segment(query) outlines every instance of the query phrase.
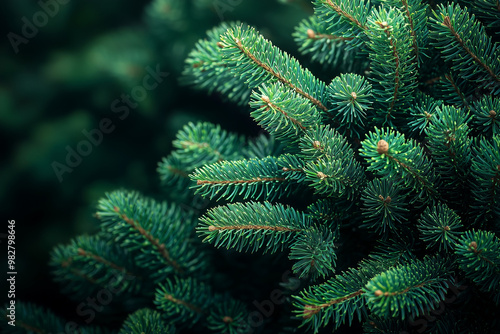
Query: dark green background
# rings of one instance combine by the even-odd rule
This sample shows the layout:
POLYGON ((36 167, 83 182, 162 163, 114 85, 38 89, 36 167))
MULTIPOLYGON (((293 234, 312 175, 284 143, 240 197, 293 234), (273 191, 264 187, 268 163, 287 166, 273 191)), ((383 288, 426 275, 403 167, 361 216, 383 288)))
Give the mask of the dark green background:
MULTIPOLYGON (((221 124, 224 129, 255 136, 260 130, 248 116, 248 110, 225 102, 219 96, 210 96, 178 84, 185 56, 206 30, 222 22, 216 10, 217 1, 206 1, 206 10, 191 15, 189 10, 184 18, 168 13, 166 18, 154 20, 144 12, 150 1, 87 0, 83 1, 73 0, 60 6, 58 14, 50 19, 27 44, 21 44, 16 55, 8 38, 9 33, 22 34, 23 16, 32 22, 34 14, 42 10, 37 1, 3 0, 0 5, 1 44, 0 53, 0 140, 3 144, 0 171, 0 199, 3 224, 13 218, 16 222, 16 238, 17 300, 30 301, 49 307, 58 314, 71 318, 75 310, 72 304, 52 281, 48 265, 50 250, 59 243, 66 243, 76 235, 95 232, 99 226, 93 215, 97 201, 104 193, 118 188, 133 189, 158 198, 163 196, 156 168, 162 157, 167 155, 176 132, 189 121, 205 120, 221 124), (116 127, 112 133, 104 135, 102 143, 93 150, 72 173, 65 173, 60 183, 51 165, 55 161, 64 163, 67 145, 73 148, 84 138, 82 131, 96 128, 102 118, 110 118, 116 127), (132 87, 141 83, 146 65, 154 68, 157 64, 170 75, 122 122, 111 112, 110 104, 123 93, 128 94, 132 87)), ((243 0, 233 10, 223 13, 225 20, 240 20, 255 26, 276 45, 298 57, 291 35, 294 26, 313 11, 308 3, 285 5, 275 1, 257 1, 243 0)), ((6 272, 6 256, 2 256, 2 272, 6 272)), ((316 72, 320 77, 328 76, 316 67, 316 72)), ((2 301, 8 291, 1 291, 2 301)))

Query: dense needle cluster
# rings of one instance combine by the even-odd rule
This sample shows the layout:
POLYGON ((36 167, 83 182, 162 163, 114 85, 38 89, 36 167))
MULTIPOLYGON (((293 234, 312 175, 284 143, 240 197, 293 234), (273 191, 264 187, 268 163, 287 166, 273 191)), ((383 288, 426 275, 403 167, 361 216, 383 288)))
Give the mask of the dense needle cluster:
POLYGON ((225 22, 209 31, 186 58, 183 81, 249 110, 249 115, 267 133, 248 139, 207 122, 190 123, 178 132, 173 151, 160 162, 158 170, 165 188, 178 192, 179 203, 158 202, 130 191, 114 191, 100 201, 97 216, 102 221, 100 234, 79 238, 54 250, 51 263, 55 276, 67 292, 95 293, 115 275, 122 284, 116 296, 133 302, 123 304, 123 311, 131 313, 120 333, 183 333, 188 329, 202 333, 305 332, 348 332, 350 327, 365 333, 408 333, 420 330, 430 333, 492 333, 499 330, 500 272, 500 62, 498 2, 490 0, 464 1, 380 0, 313 0, 314 15, 298 23, 293 36, 301 53, 332 73, 330 84, 322 81, 296 59, 274 45, 255 28, 240 22, 225 22), (287 312, 276 312, 265 325, 251 320, 252 300, 242 300, 216 283, 216 275, 232 276, 234 272, 214 273, 215 253, 205 244, 239 252, 254 252, 255 270, 273 272, 271 261, 258 261, 262 254, 286 252, 290 268, 301 281, 300 289, 286 295, 287 312), (201 196, 209 203, 200 215, 180 205, 201 196), (432 314, 433 320, 416 327, 417 320, 432 314), (448 296, 458 286, 461 292, 451 302, 448 296))

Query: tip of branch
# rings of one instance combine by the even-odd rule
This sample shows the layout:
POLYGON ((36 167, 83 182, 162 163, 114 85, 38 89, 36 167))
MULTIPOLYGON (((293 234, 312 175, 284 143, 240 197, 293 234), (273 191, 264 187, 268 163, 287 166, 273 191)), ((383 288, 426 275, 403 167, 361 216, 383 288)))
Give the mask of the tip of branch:
POLYGON ((449 16, 445 16, 443 19, 443 21, 442 25, 447 27, 450 28, 451 26, 451 21, 449 16))
POLYGON ((308 38, 313 39, 314 39, 316 35, 314 31, 315 30, 309 29, 308 28, 307 33, 308 38))
POLYGON ((387 153, 389 149, 389 145, 388 145, 387 141, 383 140, 379 140, 377 144, 377 152, 380 154, 385 154, 387 153))

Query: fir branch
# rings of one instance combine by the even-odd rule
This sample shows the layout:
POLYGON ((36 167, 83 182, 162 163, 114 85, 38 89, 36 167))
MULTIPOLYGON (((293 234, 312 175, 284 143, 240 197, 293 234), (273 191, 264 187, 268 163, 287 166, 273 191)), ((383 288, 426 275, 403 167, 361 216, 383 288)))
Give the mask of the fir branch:
POLYGON ((191 212, 182 211, 176 205, 158 202, 143 197, 133 192, 118 191, 107 194, 107 198, 99 200, 99 210, 97 214, 102 223, 103 232, 113 235, 120 246, 130 251, 134 252, 140 249, 141 251, 136 257, 137 264, 141 267, 156 271, 152 276, 159 281, 172 273, 183 274, 203 270, 206 264, 201 253, 197 253, 191 246, 190 241, 194 219, 191 212))
POLYGON ((285 86, 307 99, 320 110, 326 111, 327 108, 322 100, 324 94, 325 84, 314 77, 311 72, 302 68, 296 59, 283 52, 266 40, 254 29, 240 25, 228 30, 225 34, 221 36, 223 59, 236 76, 241 77, 252 88, 258 87, 262 83, 267 81, 272 82, 280 82, 285 86))
POLYGON ((238 251, 249 251, 253 252, 264 247, 263 251, 273 253, 284 248, 298 233, 303 231, 311 225, 311 221, 308 217, 292 208, 284 206, 280 204, 274 205, 268 202, 250 202, 246 203, 235 203, 217 207, 210 210, 200 219, 201 223, 197 230, 205 242, 213 243, 215 247, 234 248, 238 251))
POLYGON ((500 134, 500 98, 495 98, 490 95, 485 97, 482 99, 473 103, 471 109, 473 116, 473 122, 475 125, 481 132, 483 134, 490 138, 500 134))
POLYGON ((63 285, 63 292, 78 300, 84 298, 89 295, 96 293, 104 287, 114 286, 116 297, 128 293, 136 294, 142 288, 144 292, 149 288, 144 285, 144 282, 139 274, 140 270, 131 260, 130 254, 117 246, 109 243, 98 236, 81 236, 71 241, 69 245, 59 246, 52 250, 50 264, 56 281, 63 285))
POLYGON ((194 86, 195 88, 208 91, 209 94, 216 92, 222 96, 240 105, 244 105, 248 103, 251 91, 242 79, 234 76, 227 69, 227 65, 223 62, 220 44, 220 37, 226 30, 242 24, 239 22, 224 22, 207 32, 207 38, 199 40, 196 44, 194 48, 189 54, 185 61, 186 65, 182 74, 181 83, 194 86))
POLYGON ((317 201, 307 207, 306 214, 310 216, 313 219, 325 225, 331 226, 332 229, 337 229, 341 222, 349 218, 356 212, 356 208, 353 202, 346 199, 340 198, 336 199, 329 198, 325 198, 317 201))
POLYGON ((500 2, 497 0, 476 0, 472 1, 468 0, 466 1, 471 7, 472 11, 485 25, 485 27, 498 35, 500 26, 500 2))
POLYGON ((446 251, 453 249, 454 245, 457 241, 461 233, 459 230, 462 228, 461 218, 452 210, 444 204, 439 204, 435 206, 426 208, 426 209, 420 218, 418 227, 422 240, 427 243, 426 247, 429 248, 439 246, 439 251, 443 250, 446 251))
POLYGON ((372 79, 373 87, 373 94, 377 101, 378 106, 375 110, 377 116, 383 124, 394 125, 394 113, 409 105, 413 101, 414 91, 417 86, 415 64, 413 60, 415 56, 411 54, 412 47, 404 17, 399 10, 380 7, 378 10, 374 9, 368 19, 369 24, 366 33, 369 39, 368 45, 370 49, 371 64, 374 75, 372 79))
POLYGON ((308 162, 304 168, 306 179, 318 194, 341 196, 345 195, 350 199, 366 181, 364 172, 359 163, 354 159, 354 152, 345 138, 336 131, 328 126, 320 126, 308 132, 305 136, 301 138, 300 146, 303 158, 308 162))
POLYGON ((262 84, 257 91, 253 91, 250 106, 255 109, 251 115, 259 124, 277 139, 282 141, 292 147, 296 145, 300 138, 307 130, 312 128, 321 122, 321 116, 315 107, 308 101, 295 92, 288 90, 280 84, 276 83, 271 85, 262 84))
POLYGON ((327 228, 311 228, 300 234, 292 244, 289 259, 297 261, 291 269, 301 278, 309 275, 313 280, 319 277, 323 277, 334 272, 337 256, 335 251, 337 247, 334 242, 336 238, 336 234, 327 228))
POLYGON ((349 199, 353 199, 356 195, 358 189, 364 185, 365 181, 365 174, 358 162, 353 159, 336 159, 326 156, 326 157, 313 161, 307 163, 304 169, 306 176, 306 181, 310 182, 310 186, 315 189, 315 193, 327 196, 345 196, 349 199))
POLYGON ((410 35, 412 50, 414 56, 412 61, 416 62, 417 68, 421 68, 421 63, 427 43, 427 39, 429 32, 427 26, 427 17, 426 13, 429 6, 421 0, 390 0, 388 1, 384 1, 384 5, 394 6, 402 12, 409 27, 408 31, 410 35))
POLYGON ((293 304, 296 308, 295 312, 297 316, 303 320, 303 324, 308 326, 314 333, 318 332, 320 328, 332 322, 334 330, 347 321, 350 325, 355 317, 359 320, 367 316, 367 311, 364 296, 365 292, 364 287, 374 276, 388 269, 393 264, 388 261, 362 261, 357 268, 351 268, 322 284, 309 287, 298 296, 293 296, 297 301, 293 304))
POLYGON ((177 133, 176 138, 173 142, 173 146, 177 149, 171 154, 177 159, 187 165, 192 169, 202 165, 227 160, 234 160, 242 157, 241 151, 244 141, 242 137, 232 133, 222 130, 220 126, 205 122, 200 122, 195 124, 190 122, 186 125, 177 133))
POLYGON ((435 162, 436 169, 440 175, 443 185, 441 191, 449 203, 463 204, 466 192, 467 182, 469 176, 472 153, 470 149, 472 142, 468 136, 470 132, 468 125, 470 118, 468 114, 464 111, 450 106, 443 106, 435 109, 432 123, 425 130, 428 142, 428 146, 435 162))
POLYGON ((397 182, 390 181, 386 179, 373 179, 363 191, 361 198, 363 202, 362 213, 365 218, 360 226, 371 229, 386 238, 390 232, 394 233, 398 235, 398 230, 401 224, 407 223, 409 209, 407 209, 406 196, 404 193, 405 189, 397 182))
POLYGON ((442 106, 443 101, 434 99, 434 98, 419 91, 417 91, 415 104, 410 108, 410 119, 411 119, 408 123, 408 131, 413 132, 417 132, 417 130, 419 134, 426 131, 425 130, 433 121, 434 116, 436 108, 442 106))
POLYGON ((61 318, 57 316, 52 312, 32 303, 28 303, 17 300, 15 306, 15 327, 8 324, 11 319, 7 317, 9 311, 6 309, 11 305, 6 305, 0 312, 2 320, 0 324, 0 328, 3 333, 11 334, 28 333, 46 334, 55 333, 60 333, 65 331, 65 321, 61 318))
POLYGON ((327 125, 325 126, 321 125, 308 132, 302 137, 300 142, 301 156, 305 161, 314 161, 323 158, 329 158, 333 160, 339 159, 347 161, 354 158, 354 152, 351 146, 345 137, 340 134, 337 130, 327 125))
MULTIPOLYGON (((361 22, 356 18, 352 15, 356 15, 353 13, 349 13, 345 11, 342 7, 346 5, 346 3, 335 3, 331 0, 324 0, 323 2, 327 5, 335 12, 346 20, 357 26, 361 29, 365 30, 367 29, 366 25, 361 22)), ((352 4, 350 9, 355 6, 356 6, 356 4, 352 4)), ((358 3, 358 7, 360 7, 359 5, 358 3)), ((363 21, 365 20, 360 19, 363 21)))
POLYGON ((485 222, 499 220, 500 213, 500 135, 493 137, 491 142, 483 138, 479 140, 478 146, 474 148, 474 156, 472 160, 472 167, 471 172, 472 180, 472 192, 474 200, 471 206, 476 215, 476 221, 480 221, 485 222))
POLYGON ((341 36, 350 40, 350 44, 354 46, 358 46, 362 44, 365 38, 363 32, 367 30, 367 14, 370 10, 370 2, 363 0, 346 1, 336 0, 316 0, 313 2, 315 9, 315 14, 324 25, 330 34, 341 36))
POLYGON ((415 260, 406 265, 402 265, 392 268, 374 277, 367 283, 365 287, 367 303, 373 314, 384 318, 393 317, 398 317, 404 320, 406 317, 411 316, 415 317, 437 306, 439 302, 444 299, 448 284, 449 273, 445 262, 439 257, 425 259, 422 261, 415 260))
POLYGON ((189 189, 192 184, 192 182, 189 177, 189 173, 193 171, 190 166, 182 161, 172 154, 168 156, 163 158, 161 162, 158 163, 157 172, 159 173, 162 186, 166 188, 176 189, 176 199, 184 197, 192 196, 192 191, 189 189))
POLYGON ((371 259, 375 261, 390 261, 395 264, 407 264, 417 259, 416 255, 412 251, 413 246, 413 242, 408 242, 405 235, 405 238, 401 238, 386 240, 378 240, 377 244, 372 252, 367 256, 371 259))
POLYGON ((205 284, 190 277, 185 279, 180 279, 176 277, 174 280, 168 279, 163 283, 159 285, 156 291, 154 303, 162 312, 164 318, 170 323, 175 324, 179 323, 187 327, 191 327, 207 316, 210 307, 213 302, 213 296, 211 288, 205 284))
POLYGON ((500 55, 491 38, 487 36, 483 25, 475 19, 474 15, 471 16, 468 11, 455 4, 451 4, 446 7, 441 4, 431 20, 431 24, 432 28, 431 33, 435 40, 434 45, 441 51, 441 55, 444 60, 452 63, 452 69, 458 73, 464 79, 473 81, 480 87, 484 89, 491 90, 493 94, 497 95, 500 91, 500 66, 498 62, 500 55))
POLYGON ((123 221, 129 225, 145 238, 158 252, 166 261, 170 265, 180 274, 184 273, 183 269, 179 265, 176 261, 172 259, 170 253, 166 248, 164 243, 160 243, 159 239, 156 238, 147 231, 137 222, 127 217, 124 213, 120 212, 120 208, 115 206, 114 210, 123 221))
POLYGON ((334 121, 340 124, 339 130, 349 137, 353 134, 358 138, 360 138, 365 126, 367 115, 367 111, 370 110, 373 102, 370 98, 372 94, 372 86, 361 76, 353 74, 343 74, 335 78, 327 88, 329 103, 331 107, 328 111, 328 115, 332 117, 334 121))
POLYGON ((248 316, 248 311, 245 305, 241 302, 233 299, 227 296, 224 296, 216 299, 218 299, 210 309, 210 313, 207 317, 207 328, 216 333, 223 334, 236 334, 247 333, 251 331, 250 325, 247 322, 248 316))
POLYGON ((124 322, 120 330, 119 334, 143 333, 154 334, 175 334, 175 329, 172 325, 167 325, 163 319, 161 318, 161 314, 157 311, 146 308, 144 308, 136 311, 128 316, 124 322))
MULTIPOLYGON (((446 73, 445 75, 444 73, 445 82, 448 82, 451 86, 456 95, 460 100, 461 105, 465 106, 468 110, 469 108, 469 104, 465 96, 460 87, 461 85, 458 84, 451 73, 446 73)), ((463 81, 462 86, 466 83, 464 82, 463 81)))
POLYGON ((251 198, 258 199, 263 197, 269 200, 287 195, 290 195, 290 181, 286 176, 278 163, 278 158, 271 157, 260 159, 255 159, 232 161, 226 161, 210 165, 196 169, 191 178, 197 182, 196 192, 211 199, 216 198, 227 198, 231 200, 237 196, 241 195, 245 198, 251 198))
POLYGON ((381 130, 375 127, 375 131, 368 134, 368 138, 362 142, 361 154, 370 164, 367 170, 374 171, 379 177, 401 177, 404 184, 415 191, 417 195, 410 203, 420 201, 424 203, 437 200, 440 195, 438 191, 438 177, 432 168, 431 163, 425 155, 421 147, 417 145, 415 141, 411 140, 406 141, 403 135, 393 131, 391 129, 381 130))
POLYGON ((365 53, 362 54, 360 48, 355 47, 356 41, 352 41, 358 37, 346 37, 330 33, 324 23, 317 16, 313 15, 306 19, 302 20, 296 28, 293 34, 294 40, 299 47, 299 52, 310 57, 312 61, 319 62, 324 68, 333 69, 337 71, 346 72, 363 73, 369 66, 365 53))
POLYGON ((500 292, 500 240, 494 233, 486 231, 473 231, 466 231, 456 243, 455 253, 458 257, 457 261, 460 268, 465 272, 466 276, 478 284, 483 291, 494 292, 500 292))
POLYGON ((32 303, 25 302, 21 300, 17 300, 15 304, 15 316, 14 325, 9 324, 11 315, 7 309, 10 305, 5 305, 0 312, 0 316, 2 320, 0 323, 0 329, 3 334, 22 334, 27 333, 31 334, 35 333, 40 334, 68 333, 68 328, 71 328, 71 333, 86 334, 112 334, 113 332, 104 328, 96 326, 80 326, 73 321, 69 321, 58 316, 52 311, 32 303))

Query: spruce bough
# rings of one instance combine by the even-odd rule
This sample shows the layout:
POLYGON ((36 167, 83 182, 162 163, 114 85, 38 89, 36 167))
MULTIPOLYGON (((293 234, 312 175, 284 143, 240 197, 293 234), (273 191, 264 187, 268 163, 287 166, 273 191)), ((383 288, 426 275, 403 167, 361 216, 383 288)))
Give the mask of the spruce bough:
MULTIPOLYGON (((197 88, 219 93, 231 103, 250 106, 249 116, 268 133, 249 140, 209 123, 188 124, 178 133, 173 152, 160 163, 158 170, 165 188, 176 190, 185 202, 202 195, 213 206, 198 216, 175 203, 156 202, 133 192, 116 191, 100 201, 97 217, 103 221, 99 235, 77 239, 54 250, 51 263, 56 278, 69 291, 94 291, 119 273, 118 283, 125 282, 116 297, 137 299, 126 311, 132 313, 123 325, 123 333, 183 332, 188 328, 199 332, 230 333, 264 332, 267 326, 250 321, 251 302, 210 287, 214 280, 212 252, 202 243, 242 252, 271 253, 288 252, 292 272, 302 281, 301 289, 284 298, 292 308, 269 323, 270 332, 348 332, 350 327, 366 333, 410 333, 419 329, 434 333, 487 333, 499 330, 500 280, 500 52, 497 28, 500 17, 495 1, 457 1, 445 5, 437 1, 403 0, 372 1, 362 0, 314 0, 314 15, 298 24, 293 35, 301 53, 322 64, 332 75, 330 84, 323 82, 291 56, 275 46, 254 28, 240 22, 224 23, 210 31, 187 57, 183 80, 197 88), (417 320, 429 315, 423 329, 416 327, 417 320), (448 298, 455 287, 461 287, 457 298, 448 298), (137 278, 126 283, 125 274, 137 278)), ((39 321, 28 313, 25 322, 39 321)))

